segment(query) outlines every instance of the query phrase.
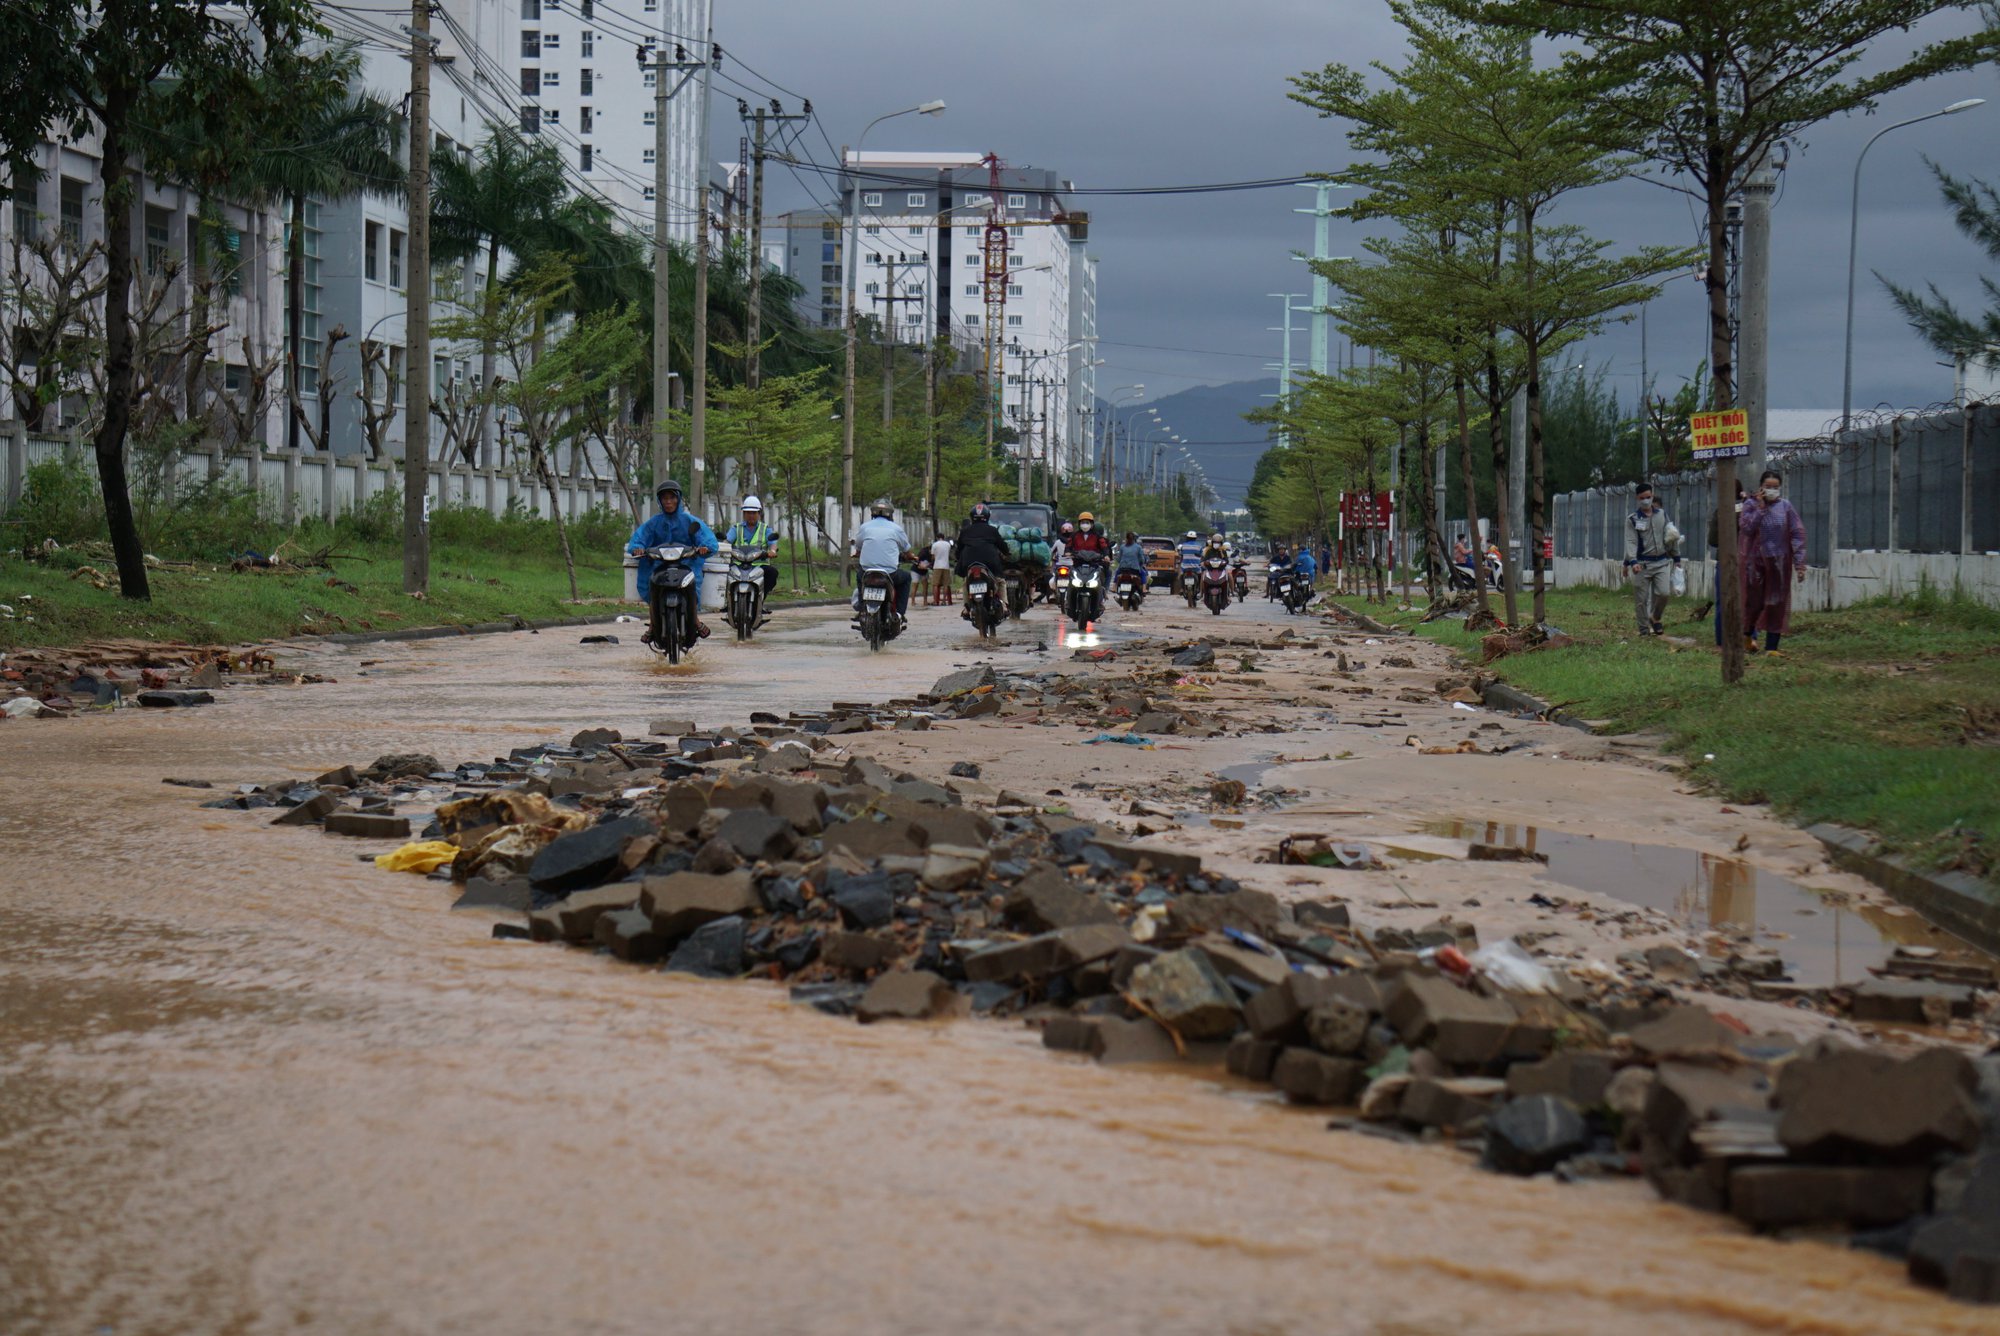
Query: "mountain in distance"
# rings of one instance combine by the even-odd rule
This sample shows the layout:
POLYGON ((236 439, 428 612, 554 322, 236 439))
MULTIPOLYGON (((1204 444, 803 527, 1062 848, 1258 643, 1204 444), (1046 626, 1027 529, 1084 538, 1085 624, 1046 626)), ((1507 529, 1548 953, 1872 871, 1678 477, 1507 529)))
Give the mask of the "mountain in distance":
MULTIPOLYGON (((1160 422, 1186 442, 1189 454, 1200 461, 1225 510, 1241 506, 1258 459, 1271 443, 1265 427, 1244 420, 1243 413, 1272 404, 1278 389, 1277 377, 1212 385, 1200 385, 1133 406, 1142 409, 1149 405, 1158 408, 1160 422)), ((1119 417, 1123 423, 1130 409, 1120 408, 1119 417)))

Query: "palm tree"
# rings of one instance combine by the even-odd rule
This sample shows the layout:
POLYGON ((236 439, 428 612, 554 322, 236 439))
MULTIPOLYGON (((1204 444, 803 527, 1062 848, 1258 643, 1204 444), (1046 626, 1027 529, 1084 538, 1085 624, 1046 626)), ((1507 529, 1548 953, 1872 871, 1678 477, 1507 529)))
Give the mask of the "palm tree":
MULTIPOLYGON (((285 358, 288 411, 287 446, 296 450, 302 419, 300 361, 303 338, 306 200, 336 202, 364 195, 391 200, 404 198, 407 173, 400 156, 403 127, 396 107, 359 87, 360 55, 348 48, 329 62, 326 77, 305 88, 292 90, 280 103, 289 111, 280 124, 267 126, 249 152, 241 181, 248 192, 263 199, 282 198, 287 205, 286 276, 287 329, 285 358)), ((428 275, 409 275, 411 289, 428 300, 428 275)))

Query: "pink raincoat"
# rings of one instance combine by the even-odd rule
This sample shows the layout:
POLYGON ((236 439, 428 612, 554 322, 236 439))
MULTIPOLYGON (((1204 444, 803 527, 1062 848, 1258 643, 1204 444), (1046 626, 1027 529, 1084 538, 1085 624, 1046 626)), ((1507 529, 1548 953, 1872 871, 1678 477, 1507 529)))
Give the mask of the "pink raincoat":
POLYGON ((1744 631, 1789 633, 1789 611, 1795 571, 1806 564, 1806 532, 1797 510, 1785 499, 1767 503, 1757 496, 1748 497, 1738 518, 1744 631))

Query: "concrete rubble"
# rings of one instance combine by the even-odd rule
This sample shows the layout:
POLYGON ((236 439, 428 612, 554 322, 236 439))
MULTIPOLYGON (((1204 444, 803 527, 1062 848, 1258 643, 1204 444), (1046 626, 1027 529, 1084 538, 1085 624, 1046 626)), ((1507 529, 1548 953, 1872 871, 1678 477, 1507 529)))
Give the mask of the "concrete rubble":
MULTIPOLYGON (((1380 1135, 1469 1146, 1492 1172, 1576 1179, 1641 1174, 1669 1200, 1733 1215, 1754 1229, 1835 1235, 1908 1257, 1912 1276, 1970 1301, 2000 1302, 2000 1056, 1935 1046, 1906 1057, 1840 1041, 1755 1033, 1727 1010, 1689 1004, 1681 989, 1702 979, 1696 957, 1651 950, 1624 971, 1575 971, 1543 958, 1547 982, 1528 991, 1470 962, 1480 945, 1471 924, 1444 918, 1418 929, 1372 927, 1338 894, 1285 900, 1206 866, 1201 855, 988 783, 969 761, 934 780, 852 752, 833 739, 925 721, 1064 716, 1068 722, 1185 737, 1241 725, 1159 689, 1192 668, 1315 643, 1287 632, 1277 640, 1122 646, 1101 677, 960 671, 917 699, 770 716, 733 728, 662 718, 644 739, 601 728, 476 764, 407 755, 223 793, 204 806, 274 810, 273 822, 363 837, 446 841, 458 856, 430 877, 451 886, 454 906, 500 914, 494 935, 558 943, 693 977, 768 979, 806 1007, 868 1023, 980 1016, 1035 1027, 1047 1048, 1108 1063, 1207 1064, 1380 1135)), ((1822 1004, 1895 1021, 1966 1015, 1992 999, 1972 984, 1896 976, 1822 1004)), ((1336 861, 1319 864, 1337 877, 1371 875, 1336 861)), ((1769 971, 1753 960, 1733 980, 1769 971)))

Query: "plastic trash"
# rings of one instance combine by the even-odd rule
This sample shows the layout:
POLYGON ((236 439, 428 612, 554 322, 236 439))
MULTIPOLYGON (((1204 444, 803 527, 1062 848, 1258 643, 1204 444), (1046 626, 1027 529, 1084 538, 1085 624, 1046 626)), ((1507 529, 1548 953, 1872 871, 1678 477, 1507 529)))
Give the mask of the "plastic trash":
POLYGON ((1672 593, 1676 596, 1685 595, 1687 591, 1687 583, 1685 569, 1677 564, 1672 570, 1670 585, 1672 593))
POLYGON ((1453 702, 1453 708, 1459 710, 1476 713, 1481 712, 1479 707, 1463 702, 1453 702))
POLYGON ((0 717, 13 718, 34 717, 51 712, 38 700, 29 696, 17 696, 0 705, 0 717))
POLYGON ((1506 991, 1538 993, 1554 993, 1557 987, 1555 975, 1545 966, 1533 958, 1512 938, 1491 944, 1476 951, 1470 957, 1470 965, 1496 986, 1506 991))
POLYGON ((1084 741, 1086 746, 1104 743, 1114 743, 1135 746, 1145 749, 1155 749, 1155 742, 1147 737, 1128 734, 1116 734, 1105 732, 1084 741))
POLYGON ((388 871, 406 871, 427 874, 440 867, 454 862, 461 851, 458 846, 446 841, 434 840, 407 843, 391 853, 376 856, 375 861, 377 868, 388 871))

